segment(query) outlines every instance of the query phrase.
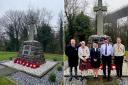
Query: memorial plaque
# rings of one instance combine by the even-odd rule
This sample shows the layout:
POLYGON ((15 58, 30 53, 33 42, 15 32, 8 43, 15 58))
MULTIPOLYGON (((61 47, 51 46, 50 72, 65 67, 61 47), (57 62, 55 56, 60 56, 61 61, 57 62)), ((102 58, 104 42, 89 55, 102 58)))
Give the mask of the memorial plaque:
POLYGON ((43 51, 41 47, 42 47, 40 43, 40 42, 33 40, 31 41, 24 41, 20 48, 18 57, 25 60, 25 61, 32 62, 39 62, 37 63, 41 64, 45 63, 45 59, 43 53, 43 51))

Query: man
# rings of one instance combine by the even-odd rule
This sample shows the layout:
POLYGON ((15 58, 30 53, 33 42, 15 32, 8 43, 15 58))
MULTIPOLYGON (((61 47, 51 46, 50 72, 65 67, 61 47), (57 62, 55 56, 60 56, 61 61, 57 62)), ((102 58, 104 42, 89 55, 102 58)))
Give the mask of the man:
POLYGON ((77 48, 75 39, 71 39, 70 42, 70 43, 66 48, 65 53, 68 57, 68 62, 70 69, 70 76, 69 81, 71 81, 73 76, 72 75, 73 72, 72 71, 74 66, 75 70, 75 78, 78 79, 77 77, 77 73, 78 59, 78 48, 77 48))
POLYGON ((102 59, 103 69, 104 77, 102 78, 106 78, 106 66, 108 66, 108 70, 107 71, 108 75, 107 80, 110 80, 111 67, 111 63, 113 54, 113 48, 111 44, 109 43, 109 39, 105 38, 104 40, 104 44, 101 45, 101 53, 102 59))
POLYGON ((117 41, 116 45, 115 43, 113 47, 114 51, 114 54, 116 67, 117 76, 120 80, 122 76, 122 72, 123 60, 125 52, 125 47, 121 42, 121 38, 117 37, 117 38, 116 42, 117 41))

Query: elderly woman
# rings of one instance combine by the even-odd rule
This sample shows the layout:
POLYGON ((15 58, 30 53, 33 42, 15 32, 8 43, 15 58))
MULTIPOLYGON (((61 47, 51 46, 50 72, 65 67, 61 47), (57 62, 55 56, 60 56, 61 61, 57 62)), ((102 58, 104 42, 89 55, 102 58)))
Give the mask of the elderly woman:
POLYGON ((81 45, 78 50, 78 55, 80 59, 79 68, 81 72, 82 77, 81 78, 81 82, 84 78, 85 75, 86 77, 85 73, 86 75, 86 70, 89 68, 88 59, 90 55, 90 52, 88 47, 86 46, 85 45, 85 41, 81 41, 81 45))

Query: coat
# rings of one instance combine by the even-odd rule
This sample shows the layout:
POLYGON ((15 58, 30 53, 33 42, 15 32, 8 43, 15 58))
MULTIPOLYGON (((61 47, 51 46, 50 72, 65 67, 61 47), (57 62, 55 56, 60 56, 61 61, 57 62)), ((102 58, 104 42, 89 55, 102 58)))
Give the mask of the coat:
POLYGON ((68 61, 69 67, 74 67, 78 66, 78 47, 77 46, 73 47, 70 45, 68 45, 65 50, 65 53, 68 57, 68 61))
POLYGON ((97 68, 99 67, 101 62, 100 59, 100 51, 97 47, 96 50, 96 52, 94 48, 91 48, 90 52, 91 62, 92 67, 97 68), (95 58, 97 61, 94 61, 95 58))

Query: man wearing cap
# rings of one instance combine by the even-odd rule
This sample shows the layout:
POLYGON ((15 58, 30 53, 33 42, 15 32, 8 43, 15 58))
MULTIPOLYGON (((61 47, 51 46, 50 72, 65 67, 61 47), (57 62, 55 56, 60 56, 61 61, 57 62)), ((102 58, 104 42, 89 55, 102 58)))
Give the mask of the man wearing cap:
POLYGON ((108 67, 107 72, 108 73, 107 80, 110 80, 111 67, 111 63, 113 54, 113 48, 111 44, 109 43, 109 39, 105 38, 104 40, 104 44, 101 45, 101 50, 100 48, 102 60, 103 67, 103 71, 104 77, 102 78, 106 78, 106 65, 108 67))

